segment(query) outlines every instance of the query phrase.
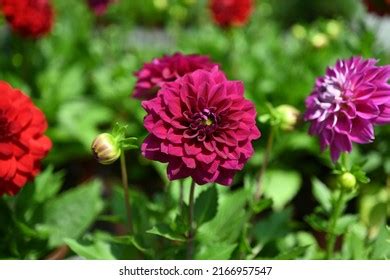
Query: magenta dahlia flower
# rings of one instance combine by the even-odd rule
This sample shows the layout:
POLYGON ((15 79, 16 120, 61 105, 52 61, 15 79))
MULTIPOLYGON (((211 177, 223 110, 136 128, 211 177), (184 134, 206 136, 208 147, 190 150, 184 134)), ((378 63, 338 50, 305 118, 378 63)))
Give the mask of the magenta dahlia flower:
POLYGON ((306 100, 306 104, 307 110, 305 114, 305 120, 311 122, 309 133, 313 135, 318 135, 320 140, 321 149, 324 150, 329 146, 332 160, 336 162, 341 153, 351 151, 353 142, 361 144, 373 142, 374 138, 374 125, 390 123, 390 85, 387 83, 390 78, 390 66, 376 66, 376 59, 364 59, 357 56, 347 60, 339 60, 334 67, 329 67, 326 72, 326 75, 317 79, 314 89, 310 96, 306 100))
POLYGON ((176 53, 171 56, 164 56, 160 58, 153 59, 153 61, 149 63, 145 63, 142 68, 142 69, 135 73, 137 80, 133 97, 142 100, 147 100, 156 97, 158 91, 164 83, 174 81, 178 78, 199 69, 210 70, 218 64, 211 61, 208 56, 194 55, 184 55, 180 53, 176 53))
POLYGON ((155 160, 168 164, 167 172, 170 180, 180 179, 191 176, 196 183, 201 185, 214 182, 224 185, 231 185, 235 173, 243 168, 246 162, 254 152, 251 141, 260 137, 260 132, 256 126, 256 111, 254 105, 243 97, 244 89, 242 82, 236 81, 228 81, 223 73, 216 67, 210 71, 198 70, 186 75, 173 82, 165 83, 159 91, 156 98, 142 103, 142 105, 147 112, 144 122, 145 128, 150 132, 141 147, 143 155, 148 159, 155 160))

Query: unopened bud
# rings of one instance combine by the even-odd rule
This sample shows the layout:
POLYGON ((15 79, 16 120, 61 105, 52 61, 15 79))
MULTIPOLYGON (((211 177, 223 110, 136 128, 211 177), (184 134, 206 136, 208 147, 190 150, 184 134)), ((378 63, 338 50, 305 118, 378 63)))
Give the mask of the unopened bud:
POLYGON ((99 163, 106 165, 112 164, 114 162, 120 157, 121 153, 121 149, 117 141, 111 134, 107 133, 102 133, 96 137, 91 146, 93 154, 99 163))
POLYGON ((294 129, 297 124, 299 119, 300 113, 296 108, 290 105, 281 105, 276 108, 276 110, 280 119, 280 128, 283 130, 290 131, 294 129))
POLYGON ((316 33, 310 40, 313 46, 317 48, 322 48, 328 45, 329 41, 328 36, 326 34, 322 33, 316 33))
POLYGON ((351 190, 355 188, 356 186, 357 181, 355 176, 351 173, 350 172, 346 172, 344 173, 338 177, 338 181, 341 187, 347 189, 351 190))

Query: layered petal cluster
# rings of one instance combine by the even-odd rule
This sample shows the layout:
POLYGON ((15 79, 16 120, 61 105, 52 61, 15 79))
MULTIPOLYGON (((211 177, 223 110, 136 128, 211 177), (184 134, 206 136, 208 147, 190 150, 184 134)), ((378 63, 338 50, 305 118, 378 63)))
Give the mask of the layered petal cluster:
POLYGON ((361 144, 373 142, 374 138, 374 125, 390 123, 390 85, 387 83, 390 78, 390 66, 376 66, 377 61, 374 59, 364 59, 357 56, 347 60, 339 60, 334 67, 329 67, 326 72, 325 76, 317 78, 313 92, 306 100, 307 110, 305 114, 305 120, 311 122, 310 130, 310 134, 319 136, 321 147, 324 151, 329 145, 332 160, 336 162, 342 152, 351 152, 353 142, 361 144))
POLYGON ((104 14, 109 6, 111 4, 116 0, 87 0, 88 5, 91 10, 93 11, 96 16, 100 16, 104 14))
POLYGON ((50 0, 0 0, 1 11, 4 14, 7 21, 10 25, 13 31, 30 38, 38 38, 43 36, 50 32, 53 25, 54 17, 54 11, 49 1, 50 0))
POLYGON ((174 81, 178 78, 199 69, 211 70, 217 64, 211 61, 208 56, 196 55, 184 55, 180 53, 176 53, 170 56, 164 56, 160 58, 153 59, 153 61, 149 63, 145 63, 142 68, 142 69, 135 73, 137 80, 133 97, 142 100, 148 100, 155 97, 157 95, 157 91, 161 88, 164 83, 174 81))
POLYGON ((252 103, 244 98, 244 88, 241 81, 228 81, 223 73, 216 67, 210 71, 198 70, 184 76, 173 82, 164 84, 158 93, 156 98, 142 103, 143 108, 148 112, 143 124, 150 134, 147 137, 141 147, 143 155, 148 159, 155 160, 168 164, 167 172, 170 180, 191 177, 199 185, 214 182, 224 185, 231 185, 236 172, 242 169, 244 165, 254 152, 251 141, 260 137, 260 132, 256 126, 256 110, 252 103))
POLYGON ((0 196, 4 194, 15 195, 26 183, 29 180, 39 173, 40 167, 40 160, 46 156, 52 145, 50 139, 43 134, 48 126, 44 115, 32 102, 31 99, 18 90, 13 88, 5 82, 0 81, 0 196))
POLYGON ((366 6, 368 11, 376 14, 380 16, 390 15, 390 0, 364 0, 364 2, 366 6))
POLYGON ((210 0, 209 5, 210 10, 212 14, 214 21, 219 25, 223 27, 242 26, 246 24, 250 17, 254 8, 253 0, 210 0))

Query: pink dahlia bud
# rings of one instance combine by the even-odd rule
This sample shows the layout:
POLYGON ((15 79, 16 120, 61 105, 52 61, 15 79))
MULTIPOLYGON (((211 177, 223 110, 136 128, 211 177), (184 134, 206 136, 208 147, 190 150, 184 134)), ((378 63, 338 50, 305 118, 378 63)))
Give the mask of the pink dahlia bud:
POLYGON ((157 95, 157 91, 161 88, 164 83, 174 81, 178 78, 199 69, 210 70, 217 65, 206 56, 196 55, 184 55, 180 53, 176 53, 171 56, 164 56, 161 58, 155 58, 152 62, 144 64, 141 70, 135 73, 137 80, 133 97, 142 100, 148 100, 155 97, 157 95))
POLYGON ((365 60, 359 57, 354 57, 347 60, 339 60, 334 67, 329 67, 324 76, 318 78, 313 91, 306 101, 307 110, 305 114, 305 120, 311 122, 310 130, 310 134, 319 136, 322 151, 329 146, 332 160, 336 162, 342 152, 351 152, 353 142, 361 144, 373 142, 374 138, 374 125, 390 123, 390 85, 387 83, 390 78, 390 66, 376 66, 376 60, 372 59, 365 60))
POLYGON ((216 66, 212 71, 198 70, 178 79, 174 82, 164 84, 158 93, 156 98, 142 103, 143 108, 148 112, 143 124, 149 133, 141 147, 142 152, 145 157, 152 160, 168 163, 167 173, 170 181, 191 176, 196 183, 201 185, 214 182, 224 185, 231 185, 236 172, 242 169, 244 165, 254 152, 251 142, 260 137, 260 132, 256 126, 256 111, 253 103, 243 97, 244 89, 242 82, 238 81, 228 81, 223 73, 216 66))
POLYGON ((111 164, 117 160, 120 157, 121 153, 121 149, 120 145, 117 140, 114 136, 108 133, 103 133, 99 135, 98 135, 93 142, 91 147, 94 155, 97 161, 102 164, 107 165, 111 164))
POLYGON ((13 30, 23 36, 34 38, 38 38, 43 36, 50 32, 53 25, 54 17, 54 11, 49 1, 50 0, 0 0, 0 9, 13 30))
POLYGON ((254 8, 253 0, 210 0, 209 6, 214 20, 218 25, 222 27, 241 26, 245 25, 249 19, 252 12, 254 8))

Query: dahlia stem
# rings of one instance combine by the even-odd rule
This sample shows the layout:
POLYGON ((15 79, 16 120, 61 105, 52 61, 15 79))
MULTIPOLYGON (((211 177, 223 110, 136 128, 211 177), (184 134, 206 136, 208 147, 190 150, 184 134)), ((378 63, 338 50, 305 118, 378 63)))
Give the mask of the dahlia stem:
POLYGON ((129 195, 129 190, 127 172, 125 156, 125 154, 123 150, 120 157, 121 167, 122 183, 124 191, 124 200, 127 218, 127 222, 128 232, 131 233, 133 232, 132 226, 131 211, 129 195))
POLYGON ((184 188, 184 184, 183 180, 179 180, 179 205, 180 211, 181 213, 183 208, 183 204, 184 188))
POLYGON ((193 241, 195 234, 194 221, 194 199, 195 187, 196 185, 194 180, 192 180, 191 187, 190 186, 189 206, 189 225, 188 240, 187 255, 187 259, 192 259, 193 257, 194 245, 193 241))
POLYGON ((273 126, 271 126, 271 129, 268 138, 266 147, 263 158, 263 163, 260 170, 257 181, 256 188, 255 197, 255 201, 257 201, 260 199, 262 192, 262 181, 268 165, 273 144, 275 131, 273 126))
POLYGON ((334 205, 333 209, 328 226, 327 235, 326 241, 327 241, 326 255, 326 259, 332 259, 333 257, 334 249, 336 241, 337 235, 335 234, 335 230, 337 221, 341 214, 342 210, 344 206, 344 196, 345 192, 344 188, 340 188, 340 192, 337 200, 334 205))

